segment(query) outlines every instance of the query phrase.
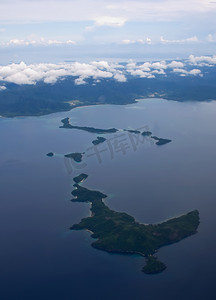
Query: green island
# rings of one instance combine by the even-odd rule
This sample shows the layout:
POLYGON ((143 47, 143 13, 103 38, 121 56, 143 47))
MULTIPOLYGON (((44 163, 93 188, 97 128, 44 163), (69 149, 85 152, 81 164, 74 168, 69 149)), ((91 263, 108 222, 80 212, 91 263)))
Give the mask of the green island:
POLYGON ((168 139, 159 138, 155 136, 151 136, 151 138, 157 141, 156 144, 156 145, 161 146, 159 145, 164 145, 168 143, 172 142, 172 140, 168 139))
POLYGON ((53 157, 54 155, 54 153, 52 152, 50 152, 46 154, 48 157, 53 157))
POLYGON ((84 153, 80 153, 77 152, 73 153, 65 154, 64 157, 73 159, 74 161, 79 163, 80 162, 82 161, 82 157, 84 153))
POLYGON ((114 128, 106 129, 99 129, 92 127, 79 126, 71 125, 69 121, 69 119, 68 117, 63 119, 60 121, 64 124, 59 128, 76 129, 86 131, 91 133, 102 134, 110 133, 114 133, 118 131, 119 130, 114 128))
POLYGON ((96 137, 98 138, 94 140, 91 142, 95 145, 97 145, 106 141, 106 138, 102 137, 96 137))
POLYGON ((178 242, 185 238, 195 234, 199 225, 199 212, 195 210, 179 217, 174 218, 159 224, 150 224, 146 225, 136 222, 134 218, 126 213, 122 213, 111 210, 102 200, 108 196, 98 191, 90 190, 79 185, 80 180, 86 179, 87 174, 82 174, 74 178, 75 183, 74 185, 75 189, 71 192, 75 198, 70 201, 75 202, 91 203, 91 217, 83 218, 79 224, 74 224, 71 228, 71 230, 82 230, 84 229, 90 231, 92 238, 96 239, 92 244, 93 247, 111 253, 134 254, 138 254, 146 258, 147 262, 142 271, 147 274, 154 274, 159 273, 165 270, 166 266, 156 258, 155 253, 160 247, 178 242))

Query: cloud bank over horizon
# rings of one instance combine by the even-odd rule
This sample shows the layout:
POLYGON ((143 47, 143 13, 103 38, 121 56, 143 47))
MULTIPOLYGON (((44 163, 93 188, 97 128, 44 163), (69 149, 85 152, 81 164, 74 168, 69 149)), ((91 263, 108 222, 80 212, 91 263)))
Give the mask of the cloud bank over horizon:
POLYGON ((194 51, 194 46, 199 44, 199 49, 203 49, 202 53, 213 54, 212 50, 208 52, 208 49, 216 44, 216 2, 207 0, 153 0, 155 1, 147 0, 81 0, 77 1, 65 0, 60 1, 56 0, 9 0, 5 1, 0 1, 0 51, 3 52, 7 48, 13 48, 15 55, 21 47, 26 47, 31 54, 33 47, 49 46, 57 49, 58 45, 67 46, 81 45, 88 53, 88 46, 94 45, 95 49, 100 45, 107 45, 107 52, 112 50, 112 45, 121 45, 121 47, 133 46, 137 49, 142 48, 145 50, 150 46, 152 50, 163 51, 163 46, 168 45, 173 48, 176 44, 176 51, 180 48, 187 50, 189 46, 191 49, 190 53, 201 54, 194 51))
POLYGON ((112 63, 105 61, 93 61, 90 63, 83 63, 75 62, 71 63, 53 64, 48 63, 32 64, 27 65, 23 62, 17 64, 13 63, 6 66, 0 66, 0 81, 2 82, 0 86, 0 91, 4 91, 6 88, 6 83, 13 83, 19 85, 33 85, 41 81, 48 84, 53 84, 57 82, 57 80, 63 80, 68 76, 72 76, 76 85, 87 84, 87 79, 92 78, 95 84, 102 79, 112 79, 121 82, 126 82, 129 77, 146 78, 152 79, 158 76, 167 76, 167 73, 170 72, 179 76, 203 76, 202 71, 198 68, 205 66, 211 67, 216 65, 216 56, 196 56, 190 55, 188 59, 184 61, 164 61, 137 63, 132 60, 125 64, 119 63, 112 63))

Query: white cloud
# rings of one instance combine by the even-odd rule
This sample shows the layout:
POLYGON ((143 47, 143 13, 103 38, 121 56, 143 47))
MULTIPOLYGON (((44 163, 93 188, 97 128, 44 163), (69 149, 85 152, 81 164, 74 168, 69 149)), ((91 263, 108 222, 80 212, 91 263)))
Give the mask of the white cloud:
POLYGON ((0 46, 40 46, 57 45, 62 45, 66 44, 71 45, 75 45, 76 43, 75 41, 69 40, 63 41, 48 39, 42 38, 44 37, 39 38, 35 37, 35 39, 30 38, 28 39, 12 39, 7 42, 4 42, 0 43, 0 46))
POLYGON ((5 32, 5 28, 0 28, 0 33, 5 32))
POLYGON ((147 38, 141 39, 132 40, 130 39, 125 39, 121 41, 121 44, 126 44, 124 45, 133 44, 151 44, 152 40, 148 37, 147 38))
POLYGON ((171 63, 167 65, 169 68, 183 68, 184 67, 184 63, 183 63, 179 61, 172 61, 171 63))
POLYGON ((172 40, 164 39, 162 35, 160 38, 160 42, 164 44, 170 43, 173 44, 171 43, 178 44, 191 43, 195 43, 200 41, 198 39, 197 36, 190 37, 185 39, 177 40, 172 40))
POLYGON ((103 16, 95 18, 94 23, 92 26, 88 26, 84 29, 86 29, 86 31, 91 31, 97 28, 98 27, 102 27, 106 26, 107 27, 111 27, 118 28, 124 26, 127 19, 119 17, 106 16, 103 16))
POLYGON ((103 78, 113 78, 118 81, 122 82, 126 81, 124 74, 120 70, 122 66, 115 64, 109 64, 106 62, 102 61, 100 62, 93 62, 88 64, 75 62, 70 64, 34 64, 26 65, 23 61, 19 64, 11 64, 7 66, 0 66, 0 80, 7 82, 12 82, 16 84, 34 84, 39 81, 43 81, 46 83, 54 83, 60 78, 67 76, 71 76, 78 77, 75 81, 76 84, 82 84, 86 83, 85 79, 92 78, 96 80, 103 78))
POLYGON ((64 0, 60 1, 56 0, 36 0, 32 1, 22 0, 8 0, 0 2, 0 17, 1 23, 12 22, 27 22, 60 21, 84 21, 94 20, 99 16, 105 16, 110 15, 114 17, 120 17, 133 20, 141 20, 145 21, 154 20, 154 21, 183 19, 184 17, 191 16, 199 18, 200 15, 215 12, 216 8, 215 4, 207 0, 163 0, 159 1, 143 0, 128 0, 124 1, 118 0, 86 0, 72 1, 64 0))
POLYGON ((0 86, 0 91, 6 90, 6 87, 4 86, 0 86))
MULTIPOLYGON (((131 61, 126 65, 104 61, 95 61, 88 63, 79 63, 79 62, 55 64, 47 64, 43 63, 37 64, 32 64, 28 65, 23 62, 19 64, 12 64, 5 66, 0 66, 0 80, 3 82, 11 82, 17 84, 27 84, 31 85, 36 83, 42 81, 48 84, 53 84, 59 79, 63 79, 67 76, 71 76, 75 77, 74 83, 78 85, 86 84, 88 79, 90 78, 94 80, 94 84, 98 83, 101 79, 112 79, 121 82, 127 81, 127 76, 137 76, 141 78, 154 78, 157 76, 166 76, 169 69, 180 76, 202 76, 202 72, 198 67, 203 65, 208 66, 216 65, 216 56, 209 57, 205 56, 197 57, 191 55, 188 60, 184 62, 177 61, 167 62, 165 61, 138 63, 131 61), (191 65, 196 65, 196 68, 191 69, 191 65)), ((1 85, 1 90, 5 89, 4 85, 1 85)))
POLYGON ((124 18, 120 18, 108 16, 102 16, 104 17, 100 17, 95 20, 95 26, 99 27, 104 26, 116 27, 120 27, 124 26, 124 25, 126 21, 126 19, 124 18))
POLYGON ((173 72, 176 73, 180 73, 181 77, 183 75, 187 76, 185 75, 192 75, 196 76, 198 75, 202 76, 202 74, 200 70, 198 69, 193 69, 189 71, 188 71, 184 69, 177 68, 173 69, 173 72))
POLYGON ((114 79, 118 81, 119 82, 126 82, 127 80, 125 75, 119 72, 114 75, 114 79))
POLYGON ((189 58, 189 63, 193 65, 200 66, 208 66, 215 65, 216 63, 216 55, 212 56, 203 56, 197 57, 199 56, 190 55, 189 58))

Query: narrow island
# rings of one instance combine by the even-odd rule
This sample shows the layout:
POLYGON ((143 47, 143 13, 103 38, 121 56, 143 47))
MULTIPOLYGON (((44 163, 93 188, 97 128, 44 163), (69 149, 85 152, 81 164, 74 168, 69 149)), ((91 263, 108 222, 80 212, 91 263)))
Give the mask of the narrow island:
POLYGON ((139 134, 140 134, 140 131, 136 130, 123 129, 125 130, 123 131, 126 131, 130 133, 139 134))
POLYGON ((168 143, 172 142, 172 140, 168 139, 159 138, 155 136, 151 136, 151 138, 157 141, 156 144, 157 145, 159 146, 164 145, 168 143))
POLYGON ((81 163, 82 159, 84 153, 80 153, 77 152, 73 153, 65 154, 64 157, 73 159, 74 161, 79 163, 80 161, 81 163))
POLYGON ((96 137, 98 138, 94 140, 91 142, 95 145, 97 145, 106 141, 106 138, 102 137, 96 137))
POLYGON ((83 218, 80 223, 72 226, 70 230, 80 230, 84 229, 90 231, 92 238, 96 239, 92 244, 93 247, 111 253, 134 254, 138 254, 146 258, 147 264, 143 267, 142 271, 147 274, 155 274, 164 271, 166 267, 164 263, 160 262, 155 255, 156 252, 160 247, 178 242, 185 238, 195 234, 199 225, 199 212, 196 210, 190 212, 182 216, 174 218, 159 224, 152 224, 146 225, 136 222, 133 217, 125 213, 114 212, 102 201, 108 196, 98 191, 90 190, 79 185, 78 183, 87 178, 87 174, 81 174, 73 179, 76 183, 74 185, 75 189, 71 192, 75 198, 70 201, 75 202, 84 202, 91 203, 91 217, 83 218))
POLYGON ((92 127, 86 127, 71 125, 69 121, 69 120, 68 116, 67 118, 61 120, 61 121, 63 124, 63 125, 59 127, 61 128, 72 129, 76 129, 86 131, 92 133, 101 134, 114 133, 118 131, 119 130, 115 128, 107 129, 99 129, 92 127))

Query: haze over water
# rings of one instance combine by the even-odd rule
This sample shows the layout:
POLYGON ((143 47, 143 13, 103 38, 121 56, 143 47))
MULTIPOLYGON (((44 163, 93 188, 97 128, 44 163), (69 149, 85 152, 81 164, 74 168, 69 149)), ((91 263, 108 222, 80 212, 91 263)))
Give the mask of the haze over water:
MULTIPOLYGON (((38 299, 42 300, 91 299, 201 299, 214 299, 216 258, 215 253, 216 245, 214 229, 216 225, 215 210, 215 179, 216 175, 215 154, 216 144, 215 121, 216 102, 195 102, 183 103, 158 99, 147 99, 127 106, 105 105, 77 108, 69 112, 53 114, 48 116, 6 119, 0 118, 0 131, 1 146, 0 169, 1 181, 0 196, 1 244, 0 295, 1 299, 38 299), (146 275, 140 271, 145 262, 143 258, 138 256, 113 255, 94 249, 90 246, 92 240, 87 232, 70 231, 69 227, 89 214, 89 205, 70 202, 73 183, 72 179, 83 171, 90 176, 83 185, 91 189, 99 190, 110 196, 105 200, 108 206, 117 211, 123 211, 135 217, 137 221, 145 223, 157 223, 198 208, 200 215, 200 223, 197 234, 176 244, 159 249, 157 257, 168 265, 164 273, 152 276, 146 275), (143 143, 139 142, 134 148, 128 133, 122 131, 117 134, 126 146, 125 154, 114 149, 113 157, 106 142, 100 145, 100 164, 90 148, 96 136, 85 131, 60 129, 61 119, 69 116, 71 124, 101 128, 135 129, 140 128, 149 129, 155 136, 171 139, 172 143, 159 147, 147 140, 143 143), (73 164, 62 155, 71 152, 85 152, 84 164, 73 164), (51 151, 57 154, 50 159, 46 154, 51 151)), ((112 139, 114 135, 106 135, 107 139, 112 139)))

